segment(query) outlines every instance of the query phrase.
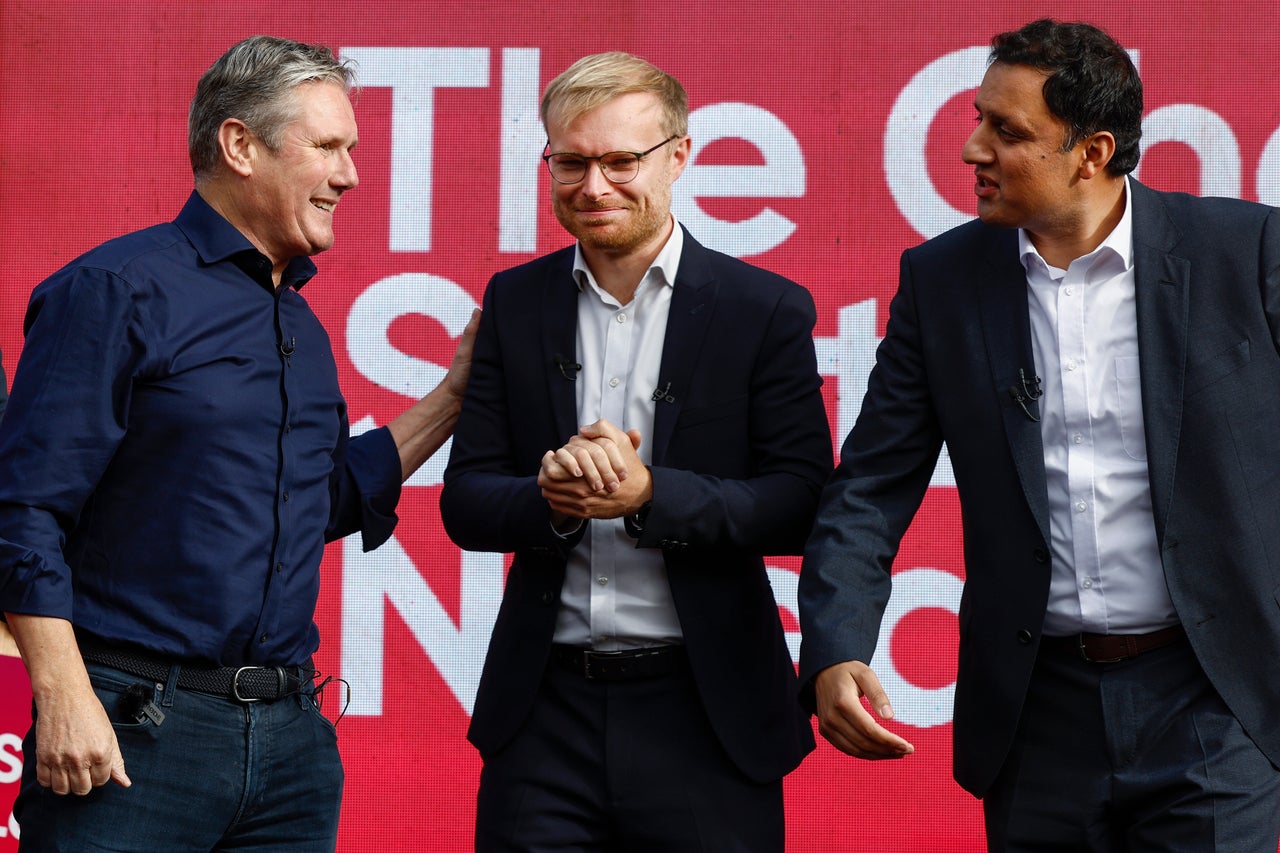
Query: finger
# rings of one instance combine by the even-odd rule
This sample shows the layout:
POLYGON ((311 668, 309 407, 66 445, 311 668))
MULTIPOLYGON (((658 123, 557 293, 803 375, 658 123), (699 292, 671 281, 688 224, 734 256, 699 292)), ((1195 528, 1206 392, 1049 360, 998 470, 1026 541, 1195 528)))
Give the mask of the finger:
POLYGON ((115 759, 111 765, 110 772, 108 778, 103 784, 107 781, 114 781, 122 787, 126 788, 131 787, 132 782, 126 772, 124 760, 117 747, 115 759))
POLYGON ((76 796, 85 796, 93 789, 92 764, 68 769, 66 775, 69 793, 76 796))
POLYGON ((634 450, 638 450, 642 442, 642 433, 637 429, 632 428, 626 432, 627 437, 631 440, 632 446, 634 450))
POLYGON ((599 445, 593 442, 585 441, 576 436, 570 440, 570 447, 582 472, 582 478, 595 491, 612 490, 617 488, 618 478, 605 450, 599 445))
POLYGON ((886 692, 879 681, 874 671, 868 667, 863 667, 854 672, 854 678, 861 692, 866 698, 870 706, 883 719, 893 719, 893 710, 886 692))
POLYGON ((549 480, 566 482, 576 479, 579 475, 575 474, 560 461, 554 451, 548 451, 542 458, 539 476, 540 485, 544 477, 549 480))
POLYGON ((820 720, 820 731, 826 739, 842 751, 860 758, 875 760, 904 757, 914 751, 908 742, 881 726, 859 701, 854 707, 837 707, 826 717, 820 720))
POLYGON ((582 477, 583 473, 576 455, 566 446, 552 452, 553 461, 564 469, 567 474, 574 478, 582 477))
MULTIPOLYGON (((628 476, 627 463, 623 456, 622 448, 612 439, 603 436, 593 440, 591 444, 604 453, 607 464, 617 481, 621 481, 628 476)), ((617 489, 615 484, 610 490, 617 489)), ((608 478, 606 478, 606 485, 609 485, 608 478)))

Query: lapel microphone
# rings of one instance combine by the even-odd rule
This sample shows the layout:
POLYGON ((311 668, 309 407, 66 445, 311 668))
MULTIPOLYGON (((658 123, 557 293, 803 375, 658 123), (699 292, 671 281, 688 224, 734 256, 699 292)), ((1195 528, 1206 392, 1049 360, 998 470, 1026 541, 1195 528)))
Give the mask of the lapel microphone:
POLYGON ((576 381, 577 376, 577 372, 581 370, 581 364, 572 361, 558 352, 553 357, 555 363, 558 368, 561 375, 568 381, 576 381))
POLYGON ((1038 375, 1033 375, 1029 380, 1023 368, 1018 369, 1019 382, 1009 387, 1010 394, 1028 418, 1034 422, 1040 422, 1036 401, 1043 395, 1041 379, 1038 375), (1027 407, 1029 402, 1032 407, 1027 407))

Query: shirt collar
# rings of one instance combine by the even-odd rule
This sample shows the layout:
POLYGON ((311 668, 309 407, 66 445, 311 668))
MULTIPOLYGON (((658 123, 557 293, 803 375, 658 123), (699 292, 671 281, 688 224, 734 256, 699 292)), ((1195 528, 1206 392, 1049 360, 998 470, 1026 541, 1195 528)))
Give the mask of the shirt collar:
MULTIPOLYGON (((197 191, 193 191, 174 222, 191 243, 203 263, 208 264, 230 261, 260 283, 271 282, 271 261, 255 247, 248 238, 205 201, 197 191)), ((291 258, 282 275, 282 282, 298 290, 317 273, 317 268, 309 257, 291 258)))
MULTIPOLYGON (((684 231, 672 213, 672 233, 642 279, 642 282, 656 272, 659 281, 669 287, 673 288, 682 255, 684 231)), ((573 272, 574 280, 580 292, 589 286, 598 287, 593 276, 582 255, 581 242, 575 245, 573 272)))
MULTIPOLYGON (((1133 195, 1127 178, 1125 184, 1125 205, 1121 220, 1094 251, 1072 262, 1084 261, 1090 267, 1105 257, 1114 259, 1122 265, 1122 272, 1131 269, 1133 264, 1132 201, 1133 195)), ((1046 270, 1052 269, 1044 260, 1032 242, 1025 229, 1018 229, 1019 256, 1026 272, 1031 273, 1031 264, 1038 264, 1046 270)))

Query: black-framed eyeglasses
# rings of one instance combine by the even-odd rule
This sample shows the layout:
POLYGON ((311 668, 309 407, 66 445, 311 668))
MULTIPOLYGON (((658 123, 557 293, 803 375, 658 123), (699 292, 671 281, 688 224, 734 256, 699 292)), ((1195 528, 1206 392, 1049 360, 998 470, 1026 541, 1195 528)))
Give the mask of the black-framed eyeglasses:
POLYGON ((638 175, 641 160, 672 141, 682 138, 678 135, 673 135, 654 146, 642 152, 616 151, 593 157, 589 157, 575 153, 547 153, 542 156, 552 177, 557 183, 569 185, 578 183, 585 178, 591 161, 597 162, 605 178, 615 184, 623 184, 631 181, 638 175))

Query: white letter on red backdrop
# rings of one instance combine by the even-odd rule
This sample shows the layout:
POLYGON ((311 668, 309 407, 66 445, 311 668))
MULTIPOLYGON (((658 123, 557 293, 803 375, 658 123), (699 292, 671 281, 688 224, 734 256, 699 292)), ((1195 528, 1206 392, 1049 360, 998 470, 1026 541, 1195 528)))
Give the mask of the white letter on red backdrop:
POLYGON ((342 48, 341 57, 356 61, 359 82, 362 87, 387 87, 392 89, 392 122, 389 250, 425 253, 431 249, 433 151, 434 131, 434 92, 436 88, 489 86, 489 50, 485 48, 365 47, 342 48))
POLYGON ((690 114, 689 128, 693 146, 689 165, 673 187, 672 202, 678 219, 707 246, 737 257, 764 253, 785 242, 796 229, 796 224, 768 207, 743 222, 729 222, 710 216, 696 203, 699 197, 762 198, 797 198, 805 195, 806 171, 803 153, 798 142, 787 126, 773 114, 757 106, 732 102, 707 105, 690 114), (697 155, 705 147, 722 138, 739 138, 756 147, 765 161, 763 165, 697 165, 697 155))

